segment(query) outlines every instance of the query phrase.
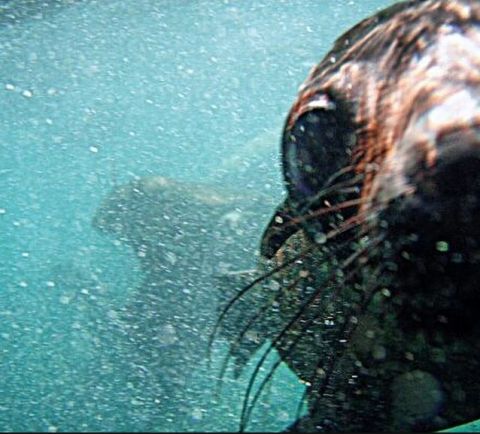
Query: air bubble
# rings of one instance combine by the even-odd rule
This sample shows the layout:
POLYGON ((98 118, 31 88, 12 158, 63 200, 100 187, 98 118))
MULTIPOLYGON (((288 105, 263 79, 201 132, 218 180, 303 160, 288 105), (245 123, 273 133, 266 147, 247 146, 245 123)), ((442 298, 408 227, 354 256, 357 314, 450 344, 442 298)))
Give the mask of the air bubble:
POLYGON ((316 244, 323 244, 327 241, 327 237, 325 233, 321 232, 316 234, 315 235, 314 240, 316 244))
POLYGON ((436 250, 440 252, 448 252, 449 248, 449 246, 448 242, 444 241, 437 241, 436 244, 436 250))

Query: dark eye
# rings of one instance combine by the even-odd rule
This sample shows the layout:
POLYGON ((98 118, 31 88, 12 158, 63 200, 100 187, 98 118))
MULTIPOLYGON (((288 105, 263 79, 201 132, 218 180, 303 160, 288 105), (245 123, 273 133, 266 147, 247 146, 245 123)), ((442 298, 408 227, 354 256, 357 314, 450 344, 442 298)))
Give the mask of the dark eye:
POLYGON ((342 104, 334 103, 325 95, 320 95, 317 100, 310 101, 309 105, 311 109, 299 116, 291 126, 288 122, 283 134, 282 145, 283 168, 288 194, 287 198, 277 209, 266 229, 262 238, 261 249, 262 256, 269 258, 273 257, 286 240, 302 227, 311 239, 315 240, 318 234, 323 232, 323 223, 318 220, 298 221, 297 217, 306 215, 322 206, 323 200, 319 195, 329 179, 341 169, 349 164, 355 130, 349 110, 342 104))
POLYGON ((351 130, 345 121, 345 113, 341 113, 339 108, 331 109, 315 109, 302 114, 290 129, 285 130, 282 143, 283 151, 283 167, 285 180, 292 205, 300 211, 311 206, 329 178, 337 171, 347 164, 348 158, 347 150, 350 148, 349 137, 351 130))

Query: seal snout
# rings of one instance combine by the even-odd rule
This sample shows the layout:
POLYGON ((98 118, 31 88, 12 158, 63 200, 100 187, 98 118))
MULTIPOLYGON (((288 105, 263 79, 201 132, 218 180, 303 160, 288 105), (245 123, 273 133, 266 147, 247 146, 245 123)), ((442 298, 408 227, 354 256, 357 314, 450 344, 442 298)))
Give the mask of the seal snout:
POLYGON ((417 167, 415 171, 408 174, 409 183, 414 186, 415 194, 424 201, 437 203, 437 207, 449 213, 461 208, 468 207, 468 203, 480 202, 480 128, 461 128, 443 135, 437 139, 435 160, 431 167, 417 167))
POLYGON ((435 146, 435 159, 432 165, 427 165, 424 160, 419 160, 418 164, 411 166, 403 172, 405 183, 411 187, 411 193, 398 196, 391 200, 381 214, 381 219, 387 221, 392 231, 402 233, 418 233, 418 228, 422 228, 423 237, 427 237, 433 241, 438 238, 453 243, 463 252, 475 252, 480 246, 480 230, 477 225, 480 220, 480 127, 463 127, 438 136, 435 146))

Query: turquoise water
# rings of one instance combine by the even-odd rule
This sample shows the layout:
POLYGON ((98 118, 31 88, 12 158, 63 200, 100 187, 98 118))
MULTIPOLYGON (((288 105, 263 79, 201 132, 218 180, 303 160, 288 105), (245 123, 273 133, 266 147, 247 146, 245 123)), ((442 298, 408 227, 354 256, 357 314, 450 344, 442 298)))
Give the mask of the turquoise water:
MULTIPOLYGON (((200 363, 196 372, 183 387, 188 391, 173 410, 159 399, 169 379, 163 379, 159 360, 171 347, 155 353, 155 342, 144 341, 142 349, 127 335, 119 333, 114 319, 137 299, 146 275, 137 254, 130 247, 92 228, 92 219, 104 199, 114 187, 142 177, 158 175, 194 184, 203 183, 268 195, 276 203, 283 195, 278 156, 278 140, 283 120, 305 75, 342 31, 392 1, 302 0, 201 0, 183 1, 141 0, 53 1, 49 3, 11 0, 0 4, 0 366, 0 431, 105 431, 109 430, 204 431, 237 430, 241 401, 253 364, 235 381, 230 368, 220 399, 213 397, 212 372, 218 372, 226 346, 219 341, 214 349, 212 367, 200 363), (131 378, 132 369, 144 373, 131 378)), ((303 387, 284 365, 258 404, 248 429, 252 430, 282 430, 294 420, 303 387)), ((231 262, 251 266, 255 259, 245 251, 239 251, 231 262)), ((125 312, 140 319, 155 316, 156 310, 146 302, 141 312, 125 312)), ((188 245, 194 250, 206 241, 201 234, 188 245)), ((213 285, 206 273, 205 289, 213 285)), ((179 358, 179 369, 189 362, 179 358)), ((169 276, 178 281, 185 276, 169 276)), ((478 424, 466 428, 479 430, 478 424)))

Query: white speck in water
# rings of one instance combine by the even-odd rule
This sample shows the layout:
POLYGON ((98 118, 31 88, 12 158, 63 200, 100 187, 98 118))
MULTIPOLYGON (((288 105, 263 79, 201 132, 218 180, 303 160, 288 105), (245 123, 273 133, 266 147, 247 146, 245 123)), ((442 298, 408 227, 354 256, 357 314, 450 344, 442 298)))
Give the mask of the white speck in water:
POLYGON ((90 146, 89 151, 90 149, 90 152, 94 153, 98 153, 98 147, 94 146, 90 146))
POLYGON ((9 91, 13 91, 15 90, 15 86, 13 84, 9 83, 8 83, 6 84, 5 85, 5 89, 9 91))
POLYGON ((23 257, 29 257, 29 253, 27 252, 22 252, 21 255, 23 257))
POLYGON ((19 281, 19 286, 25 288, 29 285, 28 284, 26 281, 21 281, 20 283, 19 281))
POLYGON ((22 92, 22 96, 27 97, 25 98, 29 98, 33 97, 33 92, 30 90, 27 89, 22 92))
POLYGON ((133 406, 143 406, 145 404, 143 400, 140 398, 132 398, 130 402, 133 406))
POLYGON ((165 346, 171 345, 175 343, 178 339, 176 331, 174 326, 170 324, 169 324, 162 326, 159 333, 158 338, 160 345, 165 346))
POLYGON ((112 319, 113 320, 114 320, 118 319, 118 315, 117 311, 116 311, 112 309, 110 309, 107 313, 108 318, 112 319))
POLYGON ((0 208, 0 215, 6 214, 6 209, 4 208, 0 208))
POLYGON ((175 265, 177 262, 177 256, 172 252, 166 252, 165 255, 165 257, 167 260, 171 265, 175 265))
POLYGON ((47 117, 45 121, 48 125, 52 125, 53 123, 52 119, 48 118, 47 117))
POLYGON ((203 419, 203 413, 202 409, 198 408, 194 408, 192 411, 192 415, 191 413, 193 419, 198 421, 203 419))
POLYGON ((70 298, 68 296, 64 295, 62 295, 59 300, 61 304, 66 305, 70 303, 70 298))
POLYGON ((55 288, 55 282, 51 281, 47 281, 46 283, 47 287, 53 288, 54 286, 55 288))

